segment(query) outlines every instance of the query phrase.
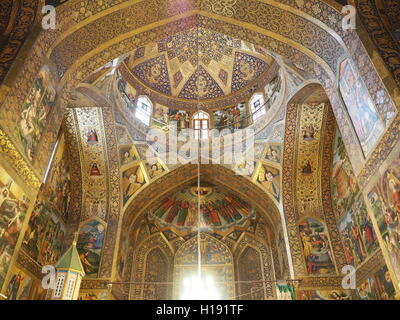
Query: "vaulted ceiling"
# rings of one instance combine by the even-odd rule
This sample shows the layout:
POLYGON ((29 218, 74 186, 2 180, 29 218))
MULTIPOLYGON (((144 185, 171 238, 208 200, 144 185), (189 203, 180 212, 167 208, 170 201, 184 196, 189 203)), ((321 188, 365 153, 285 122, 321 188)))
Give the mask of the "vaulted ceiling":
POLYGON ((146 93, 168 106, 174 106, 184 104, 191 106, 195 101, 199 100, 210 109, 217 104, 221 106, 233 105, 242 102, 254 91, 265 86, 269 79, 265 77, 274 60, 265 50, 259 47, 216 31, 208 30, 202 27, 194 27, 166 37, 158 41, 138 48, 126 58, 122 67, 122 71, 132 86, 140 92, 146 93))

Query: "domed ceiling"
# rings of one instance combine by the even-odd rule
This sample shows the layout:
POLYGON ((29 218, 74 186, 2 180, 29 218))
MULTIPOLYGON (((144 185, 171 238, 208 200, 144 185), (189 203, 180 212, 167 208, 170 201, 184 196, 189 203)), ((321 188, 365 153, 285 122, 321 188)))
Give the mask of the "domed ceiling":
POLYGON ((227 107, 242 102, 250 97, 253 92, 267 84, 276 72, 270 75, 274 60, 264 49, 219 33, 201 28, 193 28, 162 39, 158 42, 137 49, 121 64, 120 71, 123 76, 139 93, 148 95, 155 101, 166 106, 178 109, 196 109, 198 105, 198 99, 206 109, 217 109, 227 107))

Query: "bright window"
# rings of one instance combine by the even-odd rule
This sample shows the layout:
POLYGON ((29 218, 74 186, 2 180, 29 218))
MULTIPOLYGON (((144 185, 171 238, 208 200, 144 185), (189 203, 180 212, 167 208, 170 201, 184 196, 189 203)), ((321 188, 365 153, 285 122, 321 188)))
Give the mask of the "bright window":
POLYGON ((140 96, 138 99, 137 104, 135 115, 135 117, 149 127, 150 123, 152 112, 152 106, 151 102, 148 98, 144 96, 140 96))
POLYGON ((209 116, 206 112, 201 111, 193 115, 193 126, 195 135, 195 139, 204 139, 208 138, 209 124, 209 116))
POLYGON ((265 106, 264 95, 260 93, 256 94, 255 94, 250 101, 250 106, 253 122, 257 121, 260 118, 266 113, 265 106))

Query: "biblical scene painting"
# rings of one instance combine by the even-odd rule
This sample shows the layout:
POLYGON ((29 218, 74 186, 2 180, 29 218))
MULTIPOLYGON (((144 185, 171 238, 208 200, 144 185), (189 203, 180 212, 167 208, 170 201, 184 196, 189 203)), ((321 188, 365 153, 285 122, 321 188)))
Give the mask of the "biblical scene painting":
POLYGON ((9 268, 11 259, 14 252, 15 247, 18 240, 23 223, 26 216, 29 203, 28 199, 22 190, 6 172, 3 168, 0 167, 0 288, 2 287, 9 268))
POLYGON ((46 124, 47 119, 50 112, 54 106, 56 98, 56 87, 51 78, 51 74, 49 68, 47 66, 43 67, 33 84, 32 88, 23 104, 23 109, 18 124, 15 128, 15 133, 16 137, 22 145, 25 153, 30 161, 32 161, 35 155, 37 147, 46 124))
POLYGON ((66 228, 64 223, 60 219, 56 210, 42 198, 39 197, 32 212, 22 244, 23 251, 41 265, 54 265, 58 260, 63 252, 63 245, 66 233, 66 228))
POLYGON ((226 190, 211 185, 207 187, 188 186, 169 196, 157 207, 150 212, 150 217, 157 220, 163 226, 169 225, 179 229, 191 229, 199 224, 204 228, 221 229, 226 229, 235 225, 245 225, 249 220, 255 216, 254 210, 246 203, 226 190), (198 199, 200 196, 200 217, 198 217, 198 199))
POLYGON ((333 160, 332 183, 332 194, 333 204, 335 208, 335 212, 338 218, 342 217, 347 211, 349 207, 350 207, 359 191, 359 188, 350 162, 348 158, 342 138, 338 130, 337 130, 336 134, 333 160))
POLYGON ((122 181, 123 203, 126 204, 129 199, 146 183, 144 175, 142 168, 138 165, 124 171, 122 175, 122 181))
POLYGON ((348 209, 346 214, 339 223, 339 230, 342 236, 344 243, 344 247, 345 253, 348 263, 357 266, 359 265, 371 255, 379 246, 372 222, 361 194, 360 194, 350 207, 348 209))
POLYGON ((93 278, 97 277, 99 269, 101 256, 101 252, 105 235, 105 228, 104 224, 99 221, 94 219, 87 222, 80 228, 78 240, 77 245, 77 249, 79 253, 80 258, 85 271, 85 277, 93 278))
POLYGON ((335 266, 334 266, 332 253, 326 228, 321 222, 312 218, 306 218, 303 222, 299 224, 299 231, 303 247, 303 252, 306 264, 307 272, 309 274, 318 275, 335 273, 335 266))
POLYGON ((263 163, 260 167, 258 171, 257 178, 257 182, 261 184, 264 189, 278 201, 279 201, 280 197, 280 173, 279 169, 273 167, 263 163))
POLYGON ((340 70, 340 77, 339 86, 342 97, 344 101, 363 150, 365 154, 368 154, 372 149, 379 139, 384 130, 384 126, 378 115, 374 104, 352 60, 346 59, 341 63, 340 70))
POLYGON ((395 295, 395 289, 391 280, 389 272, 386 266, 384 266, 371 277, 364 281, 358 286, 356 290, 358 297, 362 300, 389 300, 394 299, 395 295))
POLYGON ((44 198, 46 198, 48 203, 59 212, 64 221, 66 221, 68 216, 68 208, 71 195, 71 185, 69 167, 69 160, 67 156, 68 152, 66 148, 64 135, 61 137, 48 174, 46 180, 42 193, 44 198))
POLYGON ((215 111, 213 114, 213 122, 214 126, 212 127, 220 130, 227 129, 231 130, 245 128, 247 120, 246 117, 246 109, 244 103, 241 103, 236 106, 227 109, 215 111))
POLYGON ((31 289, 33 285, 33 281, 31 277, 21 270, 15 267, 13 270, 11 277, 8 283, 6 291, 6 295, 8 300, 28 300, 29 298, 31 289))
POLYGON ((378 225, 380 234, 384 240, 385 246, 397 278, 400 279, 400 157, 397 158, 391 162, 386 170, 374 187, 368 194, 368 198, 378 225))

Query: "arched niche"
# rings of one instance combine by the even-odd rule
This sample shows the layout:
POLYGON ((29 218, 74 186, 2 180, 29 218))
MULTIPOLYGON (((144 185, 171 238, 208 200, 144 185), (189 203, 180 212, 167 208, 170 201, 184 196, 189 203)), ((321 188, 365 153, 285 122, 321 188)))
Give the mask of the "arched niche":
POLYGON ((134 252, 132 259, 132 266, 130 278, 129 293, 129 299, 138 300, 150 300, 171 299, 171 287, 169 283, 171 282, 173 256, 172 251, 168 243, 160 233, 157 233, 150 236, 139 245, 134 252))
POLYGON ((247 234, 240 240, 234 252, 235 260, 236 278, 237 282, 236 289, 237 291, 236 298, 242 300, 263 300, 274 299, 275 295, 275 285, 274 281, 276 280, 272 263, 272 258, 271 251, 267 244, 247 234))
POLYGON ((198 269, 198 247, 200 246, 201 258, 200 264, 201 268, 201 276, 205 278, 210 277, 213 279, 217 291, 222 299, 234 299, 235 295, 235 290, 233 282, 234 278, 234 270, 232 253, 224 243, 205 233, 201 233, 199 238, 196 236, 185 242, 177 251, 174 258, 174 298, 178 299, 182 298, 182 293, 185 287, 185 280, 197 275, 198 269), (198 243, 200 237, 200 245, 198 243))

